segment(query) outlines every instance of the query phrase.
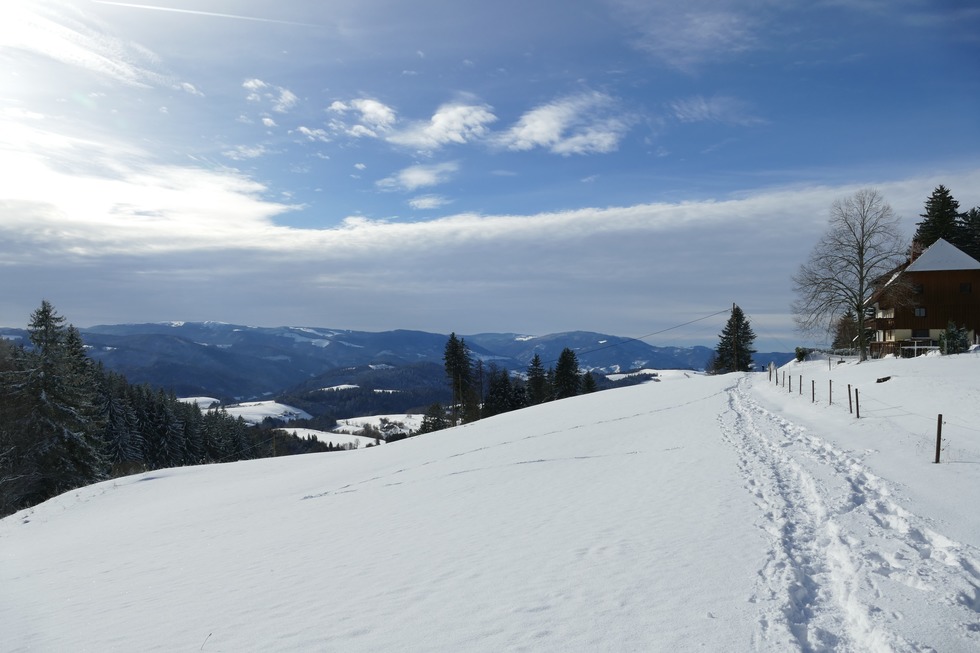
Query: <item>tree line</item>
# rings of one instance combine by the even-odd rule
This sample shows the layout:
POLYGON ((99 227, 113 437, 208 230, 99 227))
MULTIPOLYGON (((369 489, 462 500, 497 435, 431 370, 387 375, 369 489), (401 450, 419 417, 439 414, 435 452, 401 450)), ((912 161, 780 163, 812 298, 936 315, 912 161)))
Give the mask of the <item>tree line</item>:
POLYGON ((242 418, 233 418, 223 409, 202 411, 197 404, 178 400, 173 394, 149 386, 130 384, 119 374, 108 371, 88 357, 79 332, 45 300, 31 316, 28 328, 29 342, 20 346, 0 339, 0 517, 25 508, 72 489, 115 476, 159 468, 237 460, 327 449, 325 444, 284 434, 272 437, 268 431, 248 425, 242 418))
POLYGON ((488 364, 474 358, 464 340, 453 332, 447 340, 443 358, 446 375, 452 394, 451 404, 447 406, 437 403, 430 405, 424 416, 418 433, 426 433, 539 404, 599 390, 597 380, 591 371, 581 371, 577 356, 573 350, 567 347, 563 349, 555 365, 546 369, 539 355, 535 353, 523 376, 516 375, 492 362, 488 364))

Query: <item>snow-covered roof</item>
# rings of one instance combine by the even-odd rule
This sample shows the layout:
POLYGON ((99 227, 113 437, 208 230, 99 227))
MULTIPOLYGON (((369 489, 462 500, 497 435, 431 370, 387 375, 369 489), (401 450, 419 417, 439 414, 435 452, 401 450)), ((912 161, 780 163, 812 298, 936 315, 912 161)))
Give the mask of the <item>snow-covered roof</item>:
POLYGON ((954 270, 969 270, 980 269, 980 262, 970 256, 945 240, 940 238, 923 252, 905 271, 912 272, 941 271, 954 270))

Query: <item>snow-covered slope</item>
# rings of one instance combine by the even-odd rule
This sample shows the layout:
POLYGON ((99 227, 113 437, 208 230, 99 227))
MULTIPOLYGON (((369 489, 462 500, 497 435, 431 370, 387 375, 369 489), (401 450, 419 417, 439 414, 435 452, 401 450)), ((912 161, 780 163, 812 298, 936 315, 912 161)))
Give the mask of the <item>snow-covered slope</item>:
POLYGON ((371 449, 151 472, 80 489, 0 521, 0 629, 4 651, 960 651, 980 650, 980 356, 958 356, 828 367, 827 361, 788 366, 794 392, 761 374, 679 378, 557 402, 371 449), (949 442, 942 465, 932 464, 937 414, 943 412, 949 442), (860 389, 861 420, 847 412, 847 383, 860 389), (834 382, 834 404, 826 400, 830 377, 834 382))

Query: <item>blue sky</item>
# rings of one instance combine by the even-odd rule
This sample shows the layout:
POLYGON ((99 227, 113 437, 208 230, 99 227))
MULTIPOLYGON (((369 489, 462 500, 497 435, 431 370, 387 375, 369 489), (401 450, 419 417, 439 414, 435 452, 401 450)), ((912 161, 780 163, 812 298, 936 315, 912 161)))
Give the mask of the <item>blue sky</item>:
MULTIPOLYGON (((878 188, 912 234, 925 200, 938 184, 946 184, 965 209, 980 203, 980 9, 970 2, 903 0, 754 1, 694 0, 683 3, 624 0, 502 2, 239 0, 128 2, 17 0, 0 9, 0 325, 21 326, 44 298, 77 325, 168 320, 214 320, 261 325, 310 325, 369 330, 405 328, 444 332, 510 331, 533 334, 582 329, 633 337, 654 333, 740 303, 759 335, 758 349, 788 349, 805 341, 792 327, 790 277, 825 227, 831 202, 866 187, 878 188)), ((724 316, 651 337, 651 344, 716 344, 724 316)))

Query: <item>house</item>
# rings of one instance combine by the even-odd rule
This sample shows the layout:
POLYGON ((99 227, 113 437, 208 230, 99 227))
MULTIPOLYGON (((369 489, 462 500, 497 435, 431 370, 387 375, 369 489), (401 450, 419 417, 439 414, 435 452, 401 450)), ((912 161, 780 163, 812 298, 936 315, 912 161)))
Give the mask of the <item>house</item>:
POLYGON ((871 343, 872 356, 892 354, 911 356, 938 346, 940 336, 951 322, 967 330, 970 343, 977 343, 980 335, 980 262, 943 239, 939 239, 913 260, 895 270, 872 297, 868 305, 873 308, 874 339, 871 343))

